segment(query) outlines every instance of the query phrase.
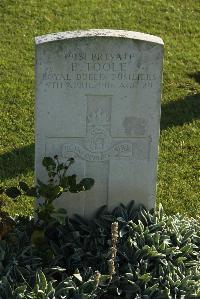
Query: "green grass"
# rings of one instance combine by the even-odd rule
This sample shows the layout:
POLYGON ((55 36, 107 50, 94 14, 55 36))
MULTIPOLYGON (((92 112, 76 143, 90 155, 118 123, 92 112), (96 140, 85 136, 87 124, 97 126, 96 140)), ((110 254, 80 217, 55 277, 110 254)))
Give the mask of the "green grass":
MULTIPOLYGON (((200 85, 199 64, 200 42, 199 28, 200 10, 200 2, 196 0, 134 0, 45 0, 41 1, 35 0, 0 0, 0 7, 0 76, 1 80, 0 99, 0 134, 1 138, 0 153, 0 173, 1 183, 6 186, 14 184, 23 179, 29 182, 33 182, 34 154, 34 36, 42 35, 47 33, 70 30, 94 28, 103 28, 124 29, 143 32, 161 36, 165 44, 164 76, 159 163, 157 202, 162 202, 164 208, 167 213, 179 212, 193 216, 200 212, 200 204, 198 190, 198 169, 200 141, 200 123, 198 119, 200 112, 200 85)), ((27 214, 32 211, 32 202, 28 201, 15 203, 9 202, 8 207, 11 212, 19 212, 27 214)))

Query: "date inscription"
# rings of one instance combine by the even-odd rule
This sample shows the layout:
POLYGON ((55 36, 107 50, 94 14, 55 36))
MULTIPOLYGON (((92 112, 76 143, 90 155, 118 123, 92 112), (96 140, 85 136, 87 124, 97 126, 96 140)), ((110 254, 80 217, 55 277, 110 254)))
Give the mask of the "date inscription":
POLYGON ((52 64, 46 65, 42 76, 42 80, 46 87, 54 89, 90 89, 101 88, 105 89, 120 88, 124 89, 140 87, 143 88, 152 88, 157 78, 156 74, 152 73, 146 73, 143 68, 136 68, 135 63, 135 53, 114 53, 116 54, 108 53, 80 53, 64 52, 63 57, 60 57, 63 61, 62 72, 56 72, 52 64), (129 71, 133 69, 138 69, 138 71, 129 71))

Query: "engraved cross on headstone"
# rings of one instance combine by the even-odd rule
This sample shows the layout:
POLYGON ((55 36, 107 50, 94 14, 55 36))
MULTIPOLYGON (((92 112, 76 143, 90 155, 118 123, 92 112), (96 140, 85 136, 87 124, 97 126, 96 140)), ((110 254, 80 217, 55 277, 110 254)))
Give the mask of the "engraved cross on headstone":
MULTIPOLYGON (((149 138, 135 138, 135 143, 129 137, 116 137, 111 135, 111 119, 112 103, 113 95, 86 95, 87 99, 86 130, 87 134, 85 138, 73 138, 73 142, 65 143, 62 148, 62 154, 63 158, 67 158, 71 157, 79 158, 84 161, 84 175, 89 176, 95 179, 95 185, 93 189, 88 192, 86 196, 84 210, 89 210, 91 205, 93 206, 100 207, 105 204, 105 205, 109 206, 109 185, 110 181, 109 179, 110 161, 116 159, 125 159, 132 160, 136 158, 147 160, 148 158, 149 138)), ((144 125, 137 122, 138 129, 141 131, 144 125)))

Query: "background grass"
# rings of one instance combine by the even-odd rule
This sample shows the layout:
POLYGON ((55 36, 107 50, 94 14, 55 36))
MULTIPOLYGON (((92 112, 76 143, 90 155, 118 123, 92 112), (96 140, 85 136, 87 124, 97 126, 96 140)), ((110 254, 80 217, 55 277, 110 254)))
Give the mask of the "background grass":
MULTIPOLYGON (((34 36, 42 35, 47 33, 70 30, 96 28, 107 28, 133 30, 157 35, 163 38, 165 45, 164 76, 159 163, 157 201, 162 203, 167 213, 179 212, 193 216, 200 212, 199 191, 200 187, 198 179, 199 171, 198 163, 200 156, 200 123, 198 119, 200 114, 200 75, 199 64, 200 42, 200 1, 194 0, 98 0, 0 0, 0 76, 1 80, 0 97, 0 133, 1 137, 0 154, 0 172, 1 184, 8 186, 14 184, 23 179, 29 182, 33 182, 34 154, 34 36)), ((8 211, 27 214, 32 213, 32 204, 30 200, 21 201, 16 203, 8 202, 8 211)))

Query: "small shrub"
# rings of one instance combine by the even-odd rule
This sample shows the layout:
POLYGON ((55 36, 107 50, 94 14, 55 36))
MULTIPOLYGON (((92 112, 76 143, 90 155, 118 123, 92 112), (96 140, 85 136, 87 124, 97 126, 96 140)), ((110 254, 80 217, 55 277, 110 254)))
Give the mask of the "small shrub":
POLYGON ((18 183, 20 184, 16 187, 11 187, 2 191, 9 197, 10 197, 14 200, 20 196, 29 196, 37 198, 43 203, 39 203, 36 210, 37 218, 41 225, 41 222, 49 222, 53 217, 57 220, 62 222, 63 218, 65 218, 66 210, 62 209, 55 209, 54 204, 55 200, 59 198, 62 194, 68 192, 72 193, 76 193, 84 191, 91 189, 94 184, 94 179, 90 178, 84 178, 78 183, 77 183, 75 174, 71 175, 68 175, 68 171, 70 167, 74 162, 74 158, 70 158, 64 163, 60 163, 57 155, 55 155, 54 158, 50 157, 43 157, 42 164, 46 169, 48 176, 48 181, 49 182, 45 183, 37 179, 37 185, 33 187, 29 187, 24 181, 18 183))

